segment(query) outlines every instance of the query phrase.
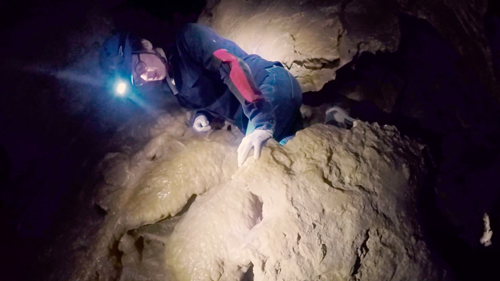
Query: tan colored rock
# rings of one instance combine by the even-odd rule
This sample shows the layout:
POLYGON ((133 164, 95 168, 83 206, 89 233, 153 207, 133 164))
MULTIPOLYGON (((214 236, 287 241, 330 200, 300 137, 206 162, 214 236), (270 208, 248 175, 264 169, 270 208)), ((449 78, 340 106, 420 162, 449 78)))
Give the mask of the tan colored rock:
POLYGON ((353 56, 359 51, 373 51, 382 50, 395 51, 399 42, 399 29, 397 25, 397 18, 393 15, 391 10, 374 2, 365 0, 351 1, 339 1, 316 0, 302 1, 298 0, 282 1, 263 0, 259 1, 230 0, 208 1, 206 11, 200 18, 199 22, 209 25, 221 35, 236 42, 247 52, 261 55, 265 59, 282 62, 297 78, 302 87, 303 91, 319 91, 325 83, 335 78, 335 71, 346 63, 350 62, 353 56))
MULTIPOLYGON (((349 131, 326 125, 316 125, 299 132, 296 137, 284 146, 280 146, 274 141, 269 141, 258 161, 249 158, 241 169, 236 166, 236 148, 242 134, 223 130, 204 135, 197 135, 188 129, 176 137, 167 133, 157 135, 141 150, 125 158, 112 154, 108 159, 133 159, 130 167, 142 167, 132 171, 133 177, 117 192, 100 194, 108 197, 108 215, 90 252, 95 263, 80 267, 80 274, 98 272, 103 279, 121 275, 120 280, 239 280, 249 269, 253 272, 254 280, 406 280, 443 279, 443 272, 432 264, 428 250, 416 219, 416 192, 424 171, 420 145, 400 135, 394 127, 383 127, 359 122, 349 131), (149 159, 146 150, 164 151, 158 158, 149 159), (120 271, 113 273, 112 264, 120 271)), ((109 169, 107 183, 120 183, 118 165, 109 169)))
POLYGON ((174 272, 178 280, 233 280, 241 278, 244 270, 252 263, 255 280, 350 280, 410 280, 439 279, 439 272, 431 264, 425 243, 419 238, 421 234, 415 219, 415 203, 416 181, 422 167, 418 145, 404 139, 391 127, 383 129, 365 124, 360 123, 351 131, 345 131, 322 125, 315 126, 299 133, 296 138, 283 147, 271 145, 260 160, 241 169, 233 176, 232 181, 222 185, 200 197, 180 220, 166 244, 166 259, 170 270, 174 272))

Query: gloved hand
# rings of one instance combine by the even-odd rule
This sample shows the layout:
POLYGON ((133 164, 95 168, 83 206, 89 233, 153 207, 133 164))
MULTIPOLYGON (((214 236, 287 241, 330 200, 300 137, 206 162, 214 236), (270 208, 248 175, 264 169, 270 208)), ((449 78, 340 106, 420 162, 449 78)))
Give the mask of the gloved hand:
POLYGON ((206 132, 210 130, 211 130, 211 125, 210 127, 209 122, 206 116, 202 114, 199 114, 195 119, 192 126, 195 131, 200 132, 206 132))
POLYGON ((244 137, 242 141, 237 150, 238 154, 238 166, 241 167, 245 161, 251 149, 254 148, 254 159, 257 160, 260 156, 262 145, 265 141, 272 137, 272 131, 266 130, 261 130, 257 129, 249 135, 244 137))

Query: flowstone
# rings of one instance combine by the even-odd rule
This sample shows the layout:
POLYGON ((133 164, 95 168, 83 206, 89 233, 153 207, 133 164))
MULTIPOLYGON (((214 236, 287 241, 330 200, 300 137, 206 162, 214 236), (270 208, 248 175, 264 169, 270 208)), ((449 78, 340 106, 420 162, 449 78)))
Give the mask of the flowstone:
POLYGON ((236 150, 242 135, 236 131, 221 130, 198 136, 184 125, 182 118, 164 115, 153 130, 144 130, 153 136, 145 146, 134 153, 116 153, 104 159, 109 172, 96 200, 108 214, 89 253, 94 264, 86 269, 81 268, 80 276, 100 276, 102 280, 112 279, 129 280, 239 280, 253 276, 254 280, 444 280, 445 272, 434 265, 416 219, 416 195, 419 183, 425 173, 421 145, 400 135, 394 127, 385 127, 359 122, 350 130, 318 124, 298 132, 295 138, 282 147, 273 140, 268 141, 259 160, 248 158, 243 167, 237 169, 236 150))

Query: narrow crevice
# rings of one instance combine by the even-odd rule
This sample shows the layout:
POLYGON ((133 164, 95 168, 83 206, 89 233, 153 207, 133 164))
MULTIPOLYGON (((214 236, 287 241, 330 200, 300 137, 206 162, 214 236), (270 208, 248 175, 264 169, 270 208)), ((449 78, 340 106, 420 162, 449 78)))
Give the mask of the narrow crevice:
POLYGON ((119 249, 120 239, 114 241, 109 249, 109 253, 110 261, 116 265, 114 266, 122 267, 122 263, 121 260, 124 253, 120 250, 119 249))
POLYGON ((327 246, 324 244, 321 245, 322 251, 322 258, 320 262, 322 262, 326 256, 327 252, 327 246))
POLYGON ((181 216, 187 212, 196 199, 197 195, 198 194, 193 194, 188 200, 184 206, 174 217, 178 217, 181 216))
POLYGON ((253 203, 252 210, 252 216, 253 226, 254 226, 261 222, 263 218, 263 203, 262 199, 258 196, 252 193, 250 193, 250 195, 252 198, 253 203))
POLYGON ((353 277, 349 280, 359 280, 359 276, 358 276, 362 263, 363 258, 365 257, 368 252, 367 242, 370 237, 369 234, 369 230, 367 230, 365 235, 365 239, 364 240, 356 251, 356 256, 357 254, 356 260, 352 269, 351 277, 353 277))
POLYGON ((96 212, 99 216, 103 217, 107 215, 107 211, 98 204, 94 204, 94 208, 96 212))
POLYGON ((351 274, 351 279, 348 280, 358 280, 359 278, 357 276, 359 270, 361 266, 361 259, 359 255, 356 258, 355 264, 354 264, 352 273, 351 274))
POLYGON ((138 254, 139 252, 140 261, 142 262, 143 257, 143 253, 145 245, 145 242, 143 237, 141 236, 135 241, 134 246, 136 247, 138 254))
POLYGON ((295 64, 301 67, 312 70, 330 69, 334 69, 339 67, 340 65, 340 59, 329 60, 322 58, 309 58, 311 59, 301 60, 293 60, 289 67, 287 64, 287 68, 290 69, 295 64))
POLYGON ((240 280, 241 281, 253 281, 254 279, 253 267, 253 263, 251 263, 251 264, 247 271, 245 272, 240 280))

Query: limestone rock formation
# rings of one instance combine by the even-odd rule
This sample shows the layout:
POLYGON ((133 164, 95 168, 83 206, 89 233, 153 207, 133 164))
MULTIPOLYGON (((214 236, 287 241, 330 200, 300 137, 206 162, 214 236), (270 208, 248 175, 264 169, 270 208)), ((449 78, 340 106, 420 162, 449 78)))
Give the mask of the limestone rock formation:
POLYGON ((399 40, 399 29, 396 16, 392 13, 391 9, 374 1, 359 0, 353 1, 331 1, 321 0, 301 1, 297 0, 289 1, 273 1, 269 0, 259 1, 228 0, 226 1, 208 1, 205 14, 201 16, 199 22, 207 24, 214 28, 219 34, 236 42, 246 51, 250 53, 256 53, 267 59, 282 62, 298 79, 304 91, 316 91, 321 89, 325 83, 335 78, 335 71, 347 63, 360 51, 369 51, 374 52, 378 50, 396 51, 399 40))
POLYGON ((488 45, 483 27, 483 18, 487 8, 487 0, 435 1, 371 0, 332 1, 328 0, 293 0, 285 1, 263 0, 209 0, 199 22, 209 25, 222 35, 236 42, 248 52, 258 54, 269 60, 281 61, 298 79, 304 91, 319 91, 327 82, 335 79, 336 70, 348 63, 360 52, 396 51, 399 44, 400 34, 398 14, 406 14, 427 20, 449 41, 463 58, 461 65, 464 69, 471 68, 479 73, 484 84, 494 93, 498 91, 491 61, 492 55, 488 45))
MULTIPOLYGON (((156 280, 253 279, 398 280, 445 279, 443 270, 433 263, 416 218, 415 199, 423 173, 420 146, 404 138, 392 127, 381 127, 360 122, 350 132, 318 124, 301 132, 284 148, 270 141, 258 163, 250 159, 244 168, 236 169, 235 151, 241 137, 240 133, 224 130, 205 135, 194 135, 185 125, 185 117, 170 111, 156 119, 152 127, 145 121, 121 130, 114 147, 97 168, 100 180, 95 189, 85 187, 80 193, 81 215, 71 217, 72 222, 60 241, 58 236, 48 252, 62 251, 51 280, 156 280)), ((5 92, 2 113, 41 128, 60 149, 42 149, 19 142, 20 151, 47 151, 45 160, 37 164, 52 171, 43 178, 52 177, 58 180, 33 184, 35 192, 24 191, 38 203, 29 207, 22 220, 24 231, 57 219, 62 199, 52 197, 60 190, 75 192, 67 169, 61 171, 45 163, 57 163, 68 167, 74 151, 95 156, 90 147, 105 147, 101 143, 131 109, 110 102, 100 85, 96 48, 112 30, 111 21, 100 14, 86 18, 90 6, 99 10, 95 2, 68 1, 65 5, 46 6, 42 3, 29 7, 7 4, 5 11, 17 20, 3 26, 6 55, 2 64, 5 92), (67 113, 56 114, 62 107, 67 113)), ((285 0, 210 0, 201 21, 214 27, 220 34, 236 41, 249 52, 255 52, 268 59, 282 61, 299 79, 305 91, 320 89, 324 83, 335 78, 336 71, 361 51, 395 50, 398 44, 399 31, 395 13, 406 13, 429 21, 469 63, 451 61, 455 67, 473 74, 476 69, 483 80, 491 78, 491 57, 482 26, 487 0, 434 1, 378 0, 285 0)), ((403 108, 412 117, 417 117, 438 137, 443 157, 436 186, 430 188, 439 192, 442 213, 454 227, 467 234, 465 241, 479 243, 474 221, 482 223, 480 215, 497 201, 498 192, 488 187, 496 178, 498 168, 496 123, 483 105, 490 100, 471 103, 471 97, 482 99, 477 88, 466 87, 458 94, 452 90, 454 106, 435 107, 437 100, 451 101, 429 78, 423 96, 418 91, 406 96, 413 107, 403 108)), ((166 37, 163 22, 157 25, 149 16, 137 17, 124 14, 130 25, 166 37)), ((403 88, 403 80, 397 80, 376 103, 387 112, 391 112, 397 92, 403 88)), ((38 255, 28 237, 22 251, 16 249, 23 272, 31 264, 25 254, 38 255)), ((449 251, 468 257, 457 264, 470 264, 476 257, 458 240, 449 251)), ((13 134, 25 129, 9 122, 13 134)), ((106 10, 122 1, 112 1, 100 8, 106 10)), ((432 46, 424 45, 423 52, 433 52, 432 46)), ((486 272, 471 266, 474 275, 486 272)), ((485 227, 485 242, 492 232, 485 227)), ((433 69, 433 64, 424 64, 424 68, 433 69)), ((94 162, 85 160, 87 168, 94 162)))
POLYGON ((422 156, 422 146, 400 134, 394 127, 357 122, 351 131, 319 124, 298 132, 297 136, 283 147, 270 140, 258 161, 250 157, 239 170, 236 164, 236 148, 242 136, 238 131, 218 130, 205 135, 196 135, 184 124, 183 115, 165 114, 158 118, 154 126, 139 126, 127 136, 137 143, 149 135, 151 140, 135 151, 110 154, 101 163, 105 180, 95 197, 95 202, 107 212, 99 231, 94 236, 93 244, 79 263, 80 267, 74 273, 81 281, 97 275, 104 279, 137 280, 238 280, 251 276, 257 280, 443 280, 444 272, 434 265, 416 218, 416 199, 419 183, 425 174, 422 156))

